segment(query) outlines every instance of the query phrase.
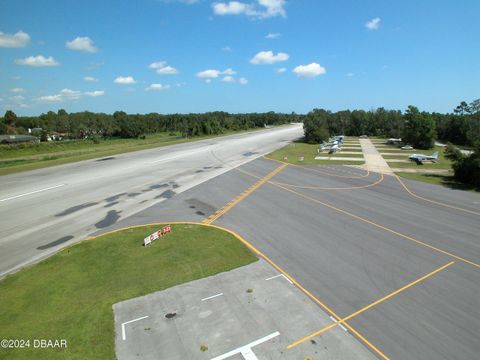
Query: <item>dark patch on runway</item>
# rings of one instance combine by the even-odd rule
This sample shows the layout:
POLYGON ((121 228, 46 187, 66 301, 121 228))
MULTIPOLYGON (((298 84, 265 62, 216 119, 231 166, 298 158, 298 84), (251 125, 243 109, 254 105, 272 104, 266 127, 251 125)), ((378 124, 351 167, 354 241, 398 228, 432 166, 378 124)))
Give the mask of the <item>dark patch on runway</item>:
POLYGON ((209 166, 207 166, 202 168, 205 170, 210 169, 213 167, 209 166))
POLYGON ((195 171, 195 173, 201 173, 205 170, 200 169, 200 170, 195 171))
POLYGON ((165 184, 158 184, 152 185, 149 187, 151 190, 158 189, 166 187, 168 187, 168 184, 164 183, 165 184))
POLYGON ((112 202, 117 200, 122 196, 126 195, 127 193, 123 192, 125 193, 120 193, 110 197, 105 198, 106 201, 108 202, 112 202))
POLYGON ((104 158, 98 159, 95 161, 99 162, 97 161, 106 161, 115 159, 115 157, 108 157, 104 158))
POLYGON ((112 202, 104 206, 104 208, 107 208, 115 205, 119 203, 117 200, 116 202, 112 202))
POLYGON ((161 194, 155 197, 155 199, 163 198, 168 199, 172 198, 176 193, 175 191, 170 190, 166 190, 161 194))
POLYGON ((131 197, 135 197, 141 194, 142 193, 133 192, 135 193, 130 193, 126 196, 131 197))
POLYGON ((258 154, 258 152, 249 152, 251 151, 247 152, 241 155, 245 156, 243 157, 248 157, 252 156, 256 154, 258 154))
POLYGON ((120 217, 120 211, 112 210, 108 212, 104 219, 96 223, 95 226, 97 228, 104 228, 112 225, 116 222, 117 222, 120 217))
POLYGON ((63 211, 55 215, 57 217, 65 216, 73 213, 86 208, 93 206, 98 204, 98 202, 88 202, 90 203, 85 203, 80 205, 74 206, 63 211))
POLYGON ((215 212, 216 208, 213 206, 209 204, 195 198, 191 198, 184 201, 189 205, 189 208, 194 209, 196 210, 196 214, 199 215, 205 216, 205 214, 211 214, 215 212))
POLYGON ((144 193, 152 191, 152 189, 148 188, 150 189, 143 189, 142 192, 144 193))
POLYGON ((219 169, 223 168, 223 166, 216 166, 215 169, 219 169))
POLYGON ((36 248, 39 250, 44 250, 58 245, 68 241, 75 237, 71 235, 67 235, 69 236, 65 236, 58 239, 45 245, 43 245, 36 248))
POLYGON ((175 183, 172 185, 173 190, 174 189, 175 189, 180 187, 181 186, 175 183))
POLYGON ((144 200, 140 202, 138 203, 141 204, 142 204, 148 201, 149 200, 144 200))

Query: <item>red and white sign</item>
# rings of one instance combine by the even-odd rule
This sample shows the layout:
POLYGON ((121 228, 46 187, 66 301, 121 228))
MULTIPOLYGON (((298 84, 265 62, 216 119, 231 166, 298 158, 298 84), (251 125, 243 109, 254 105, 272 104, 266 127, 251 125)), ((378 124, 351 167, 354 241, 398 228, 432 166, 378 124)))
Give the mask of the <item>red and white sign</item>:
POLYGON ((162 229, 155 232, 148 236, 144 239, 144 246, 150 245, 153 241, 172 231, 171 226, 169 225, 167 225, 162 228, 162 229))

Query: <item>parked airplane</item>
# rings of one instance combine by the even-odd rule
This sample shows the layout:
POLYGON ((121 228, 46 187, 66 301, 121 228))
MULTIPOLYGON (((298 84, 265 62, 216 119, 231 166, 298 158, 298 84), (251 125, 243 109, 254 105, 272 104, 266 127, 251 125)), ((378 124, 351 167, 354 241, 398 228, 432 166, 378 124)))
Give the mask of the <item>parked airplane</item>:
POLYGON ((341 149, 338 144, 334 144, 336 145, 333 145, 330 147, 329 154, 335 153, 341 149))
POLYGON ((430 156, 422 154, 414 154, 410 156, 409 157, 410 160, 417 162, 417 164, 422 164, 424 160, 425 161, 428 161, 437 162, 439 153, 438 151, 436 152, 435 152, 431 155, 430 156))

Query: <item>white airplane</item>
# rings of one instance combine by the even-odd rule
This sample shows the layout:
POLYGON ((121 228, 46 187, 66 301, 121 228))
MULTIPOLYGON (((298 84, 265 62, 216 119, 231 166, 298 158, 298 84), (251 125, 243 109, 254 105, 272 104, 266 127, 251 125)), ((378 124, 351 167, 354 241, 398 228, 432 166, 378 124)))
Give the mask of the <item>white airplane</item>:
POLYGON ((439 151, 435 152, 431 155, 430 156, 422 154, 414 154, 410 156, 409 157, 410 160, 417 162, 417 164, 422 164, 424 160, 425 161, 428 161, 437 162, 438 160, 439 151))
POLYGON ((334 144, 336 145, 333 145, 330 147, 329 154, 335 153, 340 150, 341 150, 341 149, 338 144, 334 144))

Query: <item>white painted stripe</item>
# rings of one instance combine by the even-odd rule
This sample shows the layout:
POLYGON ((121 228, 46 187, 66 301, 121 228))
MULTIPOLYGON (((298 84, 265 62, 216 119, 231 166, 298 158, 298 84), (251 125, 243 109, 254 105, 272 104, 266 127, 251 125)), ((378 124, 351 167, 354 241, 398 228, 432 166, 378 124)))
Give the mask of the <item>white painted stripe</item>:
POLYGON ((65 184, 62 184, 58 185, 30 192, 22 194, 7 198, 1 199, 0 198, 0 202, 11 200, 25 196, 31 195, 37 193, 53 189, 61 187, 67 185, 65 184))
POLYGON ((287 277, 283 274, 281 274, 283 278, 287 280, 289 283, 293 285, 293 282, 287 277))
POLYGON ((211 359, 212 360, 223 360, 228 358, 239 353, 241 353, 243 357, 247 360, 255 360, 257 359, 251 348, 269 340, 280 335, 278 331, 273 333, 255 341, 248 344, 216 357, 211 359), (250 356, 248 357, 245 356, 250 356))
MULTIPOLYGON (((349 330, 346 327, 345 328, 343 324, 339 323, 338 325, 346 332, 349 330)), ((335 322, 336 323, 338 323, 338 321, 332 316, 330 316, 331 320, 335 322)))
POLYGON ((212 299, 223 295, 223 293, 221 293, 208 297, 201 299, 201 301, 204 301, 212 299))
POLYGON ((270 277, 271 278, 264 279, 267 281, 277 278, 282 276, 282 274, 278 274, 278 275, 270 277))
POLYGON ((126 340, 125 325, 130 323, 144 319, 150 317, 148 316, 145 316, 138 318, 125 322, 121 324, 122 332, 122 340, 126 340))

